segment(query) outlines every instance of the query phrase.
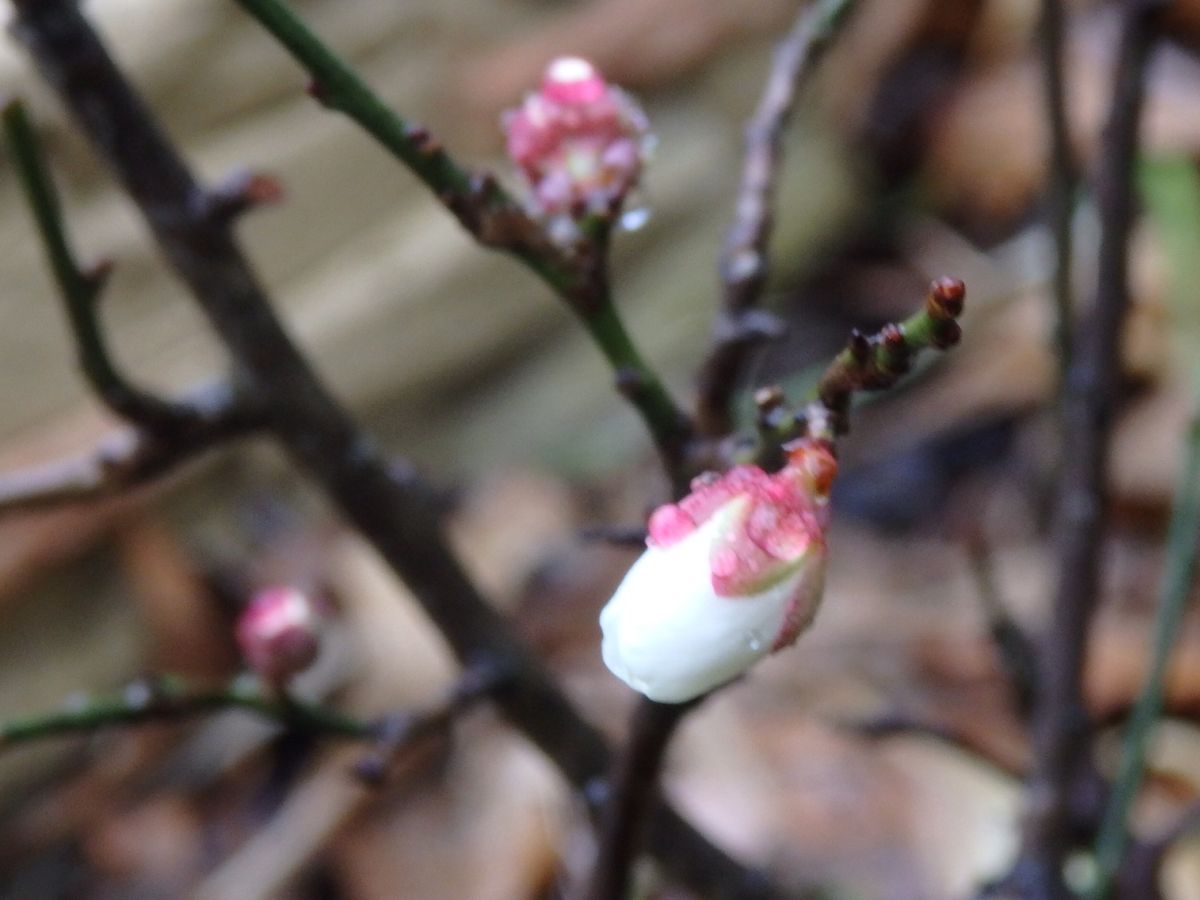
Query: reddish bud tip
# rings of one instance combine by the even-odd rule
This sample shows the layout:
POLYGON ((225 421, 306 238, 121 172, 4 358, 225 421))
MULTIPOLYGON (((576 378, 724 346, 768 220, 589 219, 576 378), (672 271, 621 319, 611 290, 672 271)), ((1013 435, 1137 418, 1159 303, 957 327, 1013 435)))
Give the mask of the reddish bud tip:
POLYGON ((906 340, 902 329, 896 323, 889 323, 882 328, 880 332, 880 338, 883 345, 889 352, 896 352, 904 350, 906 346, 906 340))
POLYGON ((957 318, 963 311, 965 300, 965 284, 960 279, 944 276, 932 281, 929 297, 931 306, 930 312, 935 315, 939 314, 953 318, 957 318))

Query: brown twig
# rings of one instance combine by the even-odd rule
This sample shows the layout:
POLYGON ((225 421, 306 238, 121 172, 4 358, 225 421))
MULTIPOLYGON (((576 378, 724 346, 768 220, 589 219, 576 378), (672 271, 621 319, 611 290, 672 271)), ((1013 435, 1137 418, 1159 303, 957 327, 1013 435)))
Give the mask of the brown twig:
POLYGON ((1009 611, 996 583, 991 556, 983 540, 976 538, 967 541, 966 547, 969 564, 976 583, 978 597, 987 618, 988 630, 1001 664, 1009 682, 1018 713, 1023 720, 1028 718, 1036 693, 1036 650, 1030 637, 1009 611))
POLYGON ((1033 717, 1034 771, 1029 787, 1030 806, 1017 878, 1031 896, 1056 900, 1070 896, 1063 879, 1063 864, 1074 847, 1071 800, 1083 778, 1091 777, 1091 731, 1082 698, 1082 678, 1088 634, 1099 595, 1101 551, 1107 503, 1106 475, 1119 378, 1119 338, 1129 300, 1128 245, 1133 219, 1133 179, 1147 63, 1154 40, 1156 14, 1164 4, 1158 0, 1126 0, 1122 16, 1121 37, 1113 92, 1096 185, 1101 226, 1096 296, 1069 371, 1065 390, 1063 448, 1056 523, 1058 578, 1050 622, 1039 649, 1038 695, 1033 717))
POLYGON ((1060 372, 1064 380, 1069 369, 1072 349, 1072 318, 1073 296, 1072 281, 1073 247, 1072 220, 1077 174, 1071 151, 1065 73, 1065 12, 1063 0, 1042 0, 1038 42, 1041 55, 1046 119, 1048 132, 1049 179, 1047 193, 1047 214, 1054 246, 1053 295, 1055 313, 1054 338, 1060 372))
POLYGON ((732 423, 732 398, 747 355, 764 340, 780 336, 784 327, 778 318, 757 308, 767 279, 769 243, 773 227, 773 205, 783 137, 800 85, 809 78, 855 4, 854 0, 816 0, 801 11, 789 35, 778 45, 761 100, 745 131, 745 156, 733 222, 728 230, 719 268, 724 288, 722 305, 713 327, 712 348, 699 374, 696 423, 699 433, 714 437, 729 433, 732 423))
POLYGON ((161 437, 146 428, 129 428, 114 432, 100 442, 96 449, 85 455, 0 474, 0 514, 70 503, 99 500, 148 483, 203 453, 232 440, 252 434, 261 428, 261 417, 243 402, 230 400, 223 385, 214 385, 195 392, 191 396, 210 398, 202 402, 198 399, 187 405, 198 414, 185 425, 161 437))
POLYGON ((1009 759, 1005 759, 991 748, 971 735, 943 724, 900 712, 895 712, 868 719, 840 723, 843 728, 865 738, 879 740, 897 736, 911 735, 929 738, 984 762, 1003 774, 1015 778, 1023 777, 1026 773, 1025 768, 1009 759))
POLYGON ((376 728, 377 742, 372 751, 354 766, 355 774, 367 784, 377 785, 383 782, 396 759, 425 738, 442 732, 464 712, 493 695, 506 679, 505 673, 487 666, 477 666, 464 671, 442 702, 427 710, 384 717, 376 728))
MULTIPOLYGON (((558 765, 568 780, 582 790, 606 775, 610 754, 599 732, 580 717, 527 646, 518 640, 504 617, 486 602, 447 546, 437 510, 413 479, 394 479, 387 462, 321 382, 281 327, 265 294, 234 239, 227 218, 204 214, 205 206, 194 199, 206 195, 116 66, 73 0, 13 0, 17 13, 14 31, 141 210, 170 264, 186 283, 235 362, 243 382, 267 412, 267 428, 408 585, 464 665, 491 664, 513 675, 494 697, 507 718, 558 765)), ((723 896, 772 897, 778 892, 708 842, 667 806, 658 804, 651 820, 649 847, 682 883, 723 896)))
POLYGON ((601 825, 599 844, 591 882, 587 889, 586 900, 625 900, 629 893, 632 867, 641 849, 645 820, 659 790, 659 778, 667 747, 680 721, 699 701, 680 704, 665 704, 641 698, 636 705, 632 721, 629 740, 614 777, 601 825))

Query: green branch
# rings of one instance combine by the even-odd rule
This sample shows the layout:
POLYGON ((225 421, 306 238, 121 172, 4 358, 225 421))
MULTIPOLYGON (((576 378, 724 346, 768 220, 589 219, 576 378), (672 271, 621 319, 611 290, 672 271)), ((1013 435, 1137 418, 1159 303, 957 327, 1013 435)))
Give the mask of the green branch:
POLYGON ((133 683, 119 694, 92 699, 78 707, 48 714, 40 714, 0 724, 0 751, 19 744, 55 736, 91 732, 110 725, 130 725, 179 719, 230 709, 242 709, 296 730, 347 738, 366 739, 376 736, 377 724, 351 718, 322 706, 267 694, 249 679, 238 679, 223 687, 210 689, 193 688, 179 677, 165 676, 133 683))
POLYGON ((1163 705, 1165 675, 1170 656, 1194 582, 1200 533, 1200 416, 1191 422, 1187 438, 1187 456, 1168 530, 1165 569, 1151 651, 1151 668, 1126 728, 1122 758, 1096 844, 1097 879, 1088 895, 1093 900, 1104 900, 1108 895, 1122 859, 1128 838, 1127 820, 1144 775, 1148 744, 1163 705))
POLYGON ((881 391, 892 387, 908 372, 917 356, 926 349, 947 349, 960 341, 961 328, 957 320, 964 308, 965 286, 961 280, 942 276, 932 282, 923 308, 900 323, 887 324, 874 335, 865 335, 855 329, 846 347, 828 365, 812 390, 807 405, 798 411, 785 405, 782 391, 777 388, 762 389, 756 394, 758 442, 737 455, 744 461, 754 461, 769 468, 781 463, 780 449, 783 444, 805 434, 830 440, 848 429, 848 415, 854 395, 866 391, 881 391))
POLYGON ((585 223, 583 245, 568 253, 550 241, 540 223, 530 218, 521 207, 491 176, 474 173, 457 163, 430 131, 410 122, 386 105, 348 64, 321 41, 281 0, 234 0, 283 45, 312 78, 312 93, 320 102, 352 119, 410 169, 481 244, 510 252, 549 285, 579 317, 616 372, 618 386, 641 415, 675 484, 686 483, 683 456, 692 431, 688 420, 649 365, 642 359, 620 318, 611 297, 606 275, 607 235, 602 223, 585 223))
POLYGON ((43 242, 48 260, 62 297, 83 372, 103 401, 121 417, 150 427, 177 425, 188 416, 187 411, 142 391, 129 383, 117 369, 110 356, 97 319, 97 305, 108 270, 103 264, 87 272, 78 264, 66 233, 59 199, 41 152, 35 131, 21 102, 11 99, 3 107, 2 115, 4 131, 13 162, 43 242))

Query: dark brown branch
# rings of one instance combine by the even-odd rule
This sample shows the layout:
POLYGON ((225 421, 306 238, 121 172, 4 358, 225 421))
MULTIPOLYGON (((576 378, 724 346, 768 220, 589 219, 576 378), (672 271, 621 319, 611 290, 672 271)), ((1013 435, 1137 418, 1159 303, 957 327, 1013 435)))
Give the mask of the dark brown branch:
MULTIPOLYGON (((232 236, 227 218, 202 214, 201 188, 110 58, 73 0, 16 0, 15 32, 80 125, 138 205, 169 262, 191 291, 232 356, 247 387, 268 411, 268 429, 408 585, 464 665, 490 664, 514 675, 495 695, 496 703, 511 722, 560 767, 567 779, 581 790, 605 777, 611 756, 598 730, 581 718, 528 647, 517 639, 503 616, 487 603, 447 546, 436 509, 415 481, 394 479, 386 461, 320 381, 280 325, 263 290, 232 236)), ((690 886, 716 896, 777 897, 771 886, 715 848, 670 809, 659 804, 652 818, 648 844, 671 874, 690 886)))
POLYGON ((445 731, 453 721, 481 701, 490 697, 507 680, 505 673, 487 666, 477 666, 464 671, 444 700, 439 704, 425 711, 395 715, 384 718, 376 728, 377 742, 372 751, 354 766, 355 774, 366 783, 376 785, 383 783, 396 759, 426 738, 445 731))
POLYGON ((191 412, 184 406, 173 404, 141 390, 126 379, 111 358, 98 319, 98 304, 111 267, 105 263, 86 269, 78 263, 68 237, 57 192, 41 154, 35 132, 22 103, 12 99, 4 104, 2 117, 6 141, 36 224, 69 321, 81 370, 98 397, 116 414, 131 422, 160 433, 187 425, 191 412))
POLYGON ((697 705, 697 701, 681 704, 664 704, 642 698, 638 702, 633 716, 628 744, 610 786, 610 794, 604 809, 599 845, 591 882, 586 893, 586 900, 624 900, 629 896, 631 869, 642 847, 645 821, 659 791, 659 778, 669 741, 683 716, 697 705))
POLYGON ((1042 0, 1039 28, 1039 48, 1041 53, 1046 120, 1048 128, 1049 178, 1047 193, 1047 212, 1054 248, 1053 295, 1055 314, 1055 342, 1060 369, 1064 379, 1069 369, 1072 346, 1072 316, 1073 298, 1072 281, 1073 247, 1072 220, 1077 176, 1071 150, 1065 79, 1065 12, 1063 0, 1042 0))
POLYGON ((720 273, 724 288, 723 302, 714 325, 711 351, 699 374, 696 422, 699 433, 716 437, 730 432, 732 422, 732 399, 739 375, 750 352, 764 341, 782 335, 783 325, 776 317, 757 308, 768 274, 769 243, 773 227, 773 205, 783 137, 800 85, 811 76, 854 4, 854 0, 816 0, 804 7, 791 31, 777 48, 760 103, 745 130, 745 154, 734 219, 729 229, 720 263, 720 273))
POLYGON ((1040 645, 1038 695, 1033 721, 1035 768, 1030 786, 1031 807, 1024 836, 1020 875, 1035 896, 1058 899, 1071 896, 1063 880, 1063 864, 1074 846, 1071 817, 1072 796, 1091 771, 1091 732, 1082 696, 1082 678, 1087 641, 1100 590, 1100 563, 1107 502, 1106 480, 1111 430, 1119 384, 1119 339, 1129 302, 1128 243, 1134 217, 1133 180, 1147 64, 1156 33, 1155 18, 1164 4, 1158 0, 1127 0, 1124 5, 1115 81, 1096 184, 1101 228, 1096 295, 1069 370, 1064 399, 1064 437, 1056 525, 1058 579, 1049 626, 1040 645))
POLYGON ((1011 688, 1017 711, 1023 720, 1028 718, 1036 693, 1036 649, 1030 637, 1009 611, 996 583, 990 554, 982 539, 968 540, 966 547, 972 573, 975 579, 978 597, 986 615, 989 633, 1011 688))

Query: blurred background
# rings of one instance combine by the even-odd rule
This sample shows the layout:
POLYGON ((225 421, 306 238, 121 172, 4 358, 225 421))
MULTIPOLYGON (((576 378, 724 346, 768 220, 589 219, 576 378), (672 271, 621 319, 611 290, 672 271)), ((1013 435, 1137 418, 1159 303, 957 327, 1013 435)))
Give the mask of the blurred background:
MULTIPOLYGON (((788 885, 831 885, 833 897, 957 898, 1012 859, 1027 747, 988 627, 997 602, 1032 629, 1043 619, 1053 567, 1045 531, 1056 460, 1049 235, 1044 225, 1045 128, 1036 47, 1037 0, 865 0, 807 94, 787 138, 769 303, 792 327, 744 372, 744 407, 756 385, 780 382, 797 398, 854 326, 872 328, 915 309, 931 276, 955 274, 970 288, 963 344, 860 412, 843 446, 825 606, 810 634, 692 715, 673 749, 666 790, 700 827, 740 858, 772 867, 788 885), (918 733, 869 738, 851 722, 930 723, 957 733, 976 753, 918 733)), ((87 5, 113 50, 194 164, 211 181, 243 167, 277 176, 287 199, 246 219, 241 234, 290 327, 338 393, 395 454, 408 457, 447 494, 455 542, 479 581, 549 661, 587 716, 619 737, 631 694, 600 665, 597 612, 637 552, 581 538, 595 524, 637 525, 668 493, 646 438, 581 329, 537 281, 509 260, 476 248, 406 171, 347 122, 312 103, 297 67, 231 3, 214 0, 93 0, 87 5)), ((368 789, 347 774, 364 749, 292 738, 241 714, 17 748, 0 759, 0 897, 431 898, 494 900, 546 896, 587 869, 591 839, 581 807, 551 765, 484 707, 405 757, 382 788, 368 789)), ((301 690, 366 715, 420 707, 436 700, 455 676, 451 657, 404 589, 267 443, 251 443, 210 458, 156 486, 109 502, 0 519, 0 715, 47 710, 154 670, 218 680, 238 670, 229 622, 251 588, 286 581, 320 592, 337 610, 324 654, 301 690)), ((796 2, 673 0, 298 0, 293 4, 389 101, 440 136, 460 159, 505 173, 498 121, 557 54, 582 54, 645 102, 659 144, 639 198, 650 218, 616 241, 617 296, 640 345, 680 397, 689 399, 720 291, 715 264, 739 176, 742 124, 756 104, 774 44, 800 7, 796 2)), ((1116 434, 1113 534, 1087 686, 1096 713, 1118 717, 1139 687, 1200 334, 1194 297, 1200 229, 1200 1, 1176 0, 1152 68, 1139 176, 1144 212, 1134 243, 1135 306, 1125 340, 1126 395, 1116 434)), ((145 230, 11 41, 0 44, 0 92, 25 95, 40 126, 81 256, 115 262, 103 318, 125 369, 146 385, 177 390, 225 364, 184 290, 167 274, 145 230)), ((12 169, 1 160, 0 183, 0 465, 7 469, 82 451, 115 426, 78 376, 60 308, 12 169)), ((1192 617, 1171 671, 1168 720, 1153 748, 1154 774, 1134 824, 1151 831, 1173 820, 1200 787, 1200 635, 1192 617)), ((1068 3, 1072 143, 1082 166, 1093 163, 1110 84, 1116 25, 1109 2, 1068 3)), ((1078 306, 1092 293, 1097 238, 1092 197, 1083 191, 1076 212, 1078 306)), ((1173 853, 1163 883, 1169 898, 1200 898, 1200 845, 1173 853)))

